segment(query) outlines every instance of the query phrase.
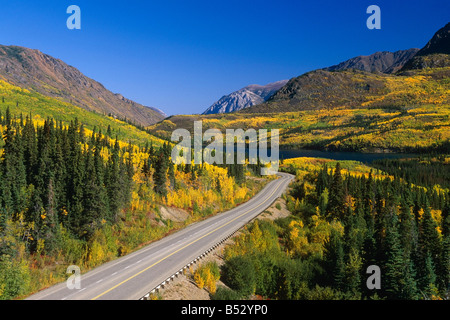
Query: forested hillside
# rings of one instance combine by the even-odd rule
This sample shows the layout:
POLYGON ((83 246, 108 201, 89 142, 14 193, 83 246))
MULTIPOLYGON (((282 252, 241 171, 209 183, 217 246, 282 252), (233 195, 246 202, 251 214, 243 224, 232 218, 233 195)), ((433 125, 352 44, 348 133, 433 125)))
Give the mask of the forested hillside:
MULTIPOLYGON (((225 263, 221 270, 221 279, 232 290, 219 287, 212 299, 237 299, 255 294, 270 299, 400 299, 406 300, 425 299, 449 299, 450 278, 450 201, 448 188, 443 189, 437 176, 431 177, 425 185, 418 185, 404 179, 397 169, 393 173, 376 170, 356 162, 349 161, 339 162, 323 159, 300 158, 286 160, 283 165, 284 170, 296 174, 296 180, 286 200, 292 216, 271 221, 256 221, 225 250, 225 263), (377 290, 368 288, 366 281, 369 276, 367 269, 371 264, 381 268, 381 288, 377 290)), ((449 163, 448 158, 439 160, 442 166, 448 167, 449 163)))
POLYGON ((311 71, 291 79, 265 102, 230 114, 220 115, 175 115, 147 128, 155 136, 169 138, 173 129, 182 128, 192 130, 193 122, 202 120, 204 129, 215 128, 223 129, 250 128, 280 129, 280 148, 306 148, 326 150, 369 152, 412 152, 425 153, 434 152, 449 153, 450 133, 450 57, 448 52, 450 23, 437 32, 423 49, 397 53, 397 57, 386 54, 375 54, 367 57, 351 59, 338 66, 311 71), (397 72, 382 73, 377 71, 388 69, 394 65, 397 72))
POLYGON ((449 97, 448 93, 449 87, 448 81, 450 69, 448 65, 440 68, 422 68, 399 74, 390 75, 352 70, 334 71, 316 70, 292 79, 265 103, 242 110, 243 113, 264 113, 289 112, 307 110, 328 110, 341 107, 348 109, 365 107, 369 109, 374 108, 386 109, 393 108, 405 109, 429 104, 442 105, 449 104, 449 97))
MULTIPOLYGON (((235 165, 214 166, 206 164, 198 165, 174 165, 170 158, 171 147, 168 143, 158 144, 159 140, 154 138, 138 140, 139 135, 152 137, 137 128, 121 122, 114 126, 113 121, 103 116, 98 117, 110 125, 106 130, 98 125, 88 130, 91 114, 80 120, 76 117, 69 121, 49 117, 33 116, 30 111, 41 112, 30 107, 25 114, 12 113, 8 107, 0 114, 0 130, 3 139, 0 147, 0 299, 20 298, 67 278, 66 267, 75 264, 85 271, 100 264, 133 251, 140 246, 160 238, 169 232, 245 201, 263 187, 265 179, 248 177, 253 172, 241 164, 238 169, 235 165), (183 213, 183 219, 177 220, 162 213, 173 209, 183 213), (126 140, 119 140, 119 132, 126 140), (137 141, 139 145, 128 142, 137 141)), ((21 100, 17 106, 26 109, 26 104, 21 100)), ((42 108, 43 113, 50 109, 42 108)))
POLYGON ((229 128, 280 129, 280 148, 307 148, 329 150, 372 152, 388 151, 407 152, 449 152, 450 124, 450 67, 415 70, 408 74, 392 76, 355 71, 330 72, 321 70, 292 79, 270 101, 265 104, 248 108, 241 112, 218 115, 184 115, 172 116, 148 128, 149 132, 163 138, 170 138, 171 132, 177 128, 185 128, 192 131, 194 121, 202 120, 204 129, 214 128, 223 129, 229 128), (300 101, 303 108, 298 108, 300 101), (258 111, 252 112, 255 107, 258 111))
POLYGON ((217 128, 221 130, 242 128, 245 130, 251 128, 279 129, 280 135, 280 148, 291 149, 303 148, 308 149, 371 152, 395 151, 400 152, 449 152, 450 124, 450 106, 427 104, 419 107, 397 108, 358 108, 352 109, 340 108, 332 110, 314 110, 294 112, 261 114, 249 116, 237 113, 222 115, 185 115, 173 116, 147 129, 154 135, 163 138, 170 138, 171 132, 177 128, 185 128, 192 131, 194 121, 202 121, 203 129, 217 128))
POLYGON ((95 129, 113 137, 117 136, 121 140, 129 142, 138 145, 143 145, 147 142, 151 142, 156 146, 161 146, 165 141, 153 136, 124 120, 127 119, 120 119, 98 113, 88 111, 69 103, 63 102, 23 88, 14 85, 6 81, 0 79, 0 111, 4 116, 7 108, 9 108, 12 114, 23 119, 26 115, 30 116, 32 120, 41 125, 50 117, 62 122, 67 125, 76 118, 82 120, 82 124, 87 133, 95 129))

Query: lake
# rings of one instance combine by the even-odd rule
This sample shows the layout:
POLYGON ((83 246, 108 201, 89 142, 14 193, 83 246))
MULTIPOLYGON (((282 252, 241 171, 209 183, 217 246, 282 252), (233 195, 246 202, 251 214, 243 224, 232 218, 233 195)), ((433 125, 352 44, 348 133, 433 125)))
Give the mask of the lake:
POLYGON ((370 163, 375 160, 382 159, 409 158, 416 157, 420 156, 418 154, 406 153, 370 153, 348 152, 331 151, 311 150, 303 149, 285 150, 279 149, 279 155, 280 159, 286 159, 300 157, 314 157, 330 159, 339 160, 352 160, 359 161, 365 163, 370 163))

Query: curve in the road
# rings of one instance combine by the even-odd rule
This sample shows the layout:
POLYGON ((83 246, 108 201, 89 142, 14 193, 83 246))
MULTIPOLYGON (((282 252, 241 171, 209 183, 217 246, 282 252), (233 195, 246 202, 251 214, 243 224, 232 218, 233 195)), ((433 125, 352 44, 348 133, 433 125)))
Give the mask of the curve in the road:
POLYGON ((271 182, 261 191, 247 202, 230 210, 193 224, 175 233, 124 257, 114 260, 86 273, 82 277, 83 288, 76 290, 71 290, 63 283, 44 290, 28 298, 30 299, 89 299, 93 300, 102 299, 139 299, 163 281, 175 273, 201 254, 205 252, 222 239, 242 227, 261 213, 268 207, 281 195, 292 180, 293 176, 285 173, 279 173, 280 178, 271 182))

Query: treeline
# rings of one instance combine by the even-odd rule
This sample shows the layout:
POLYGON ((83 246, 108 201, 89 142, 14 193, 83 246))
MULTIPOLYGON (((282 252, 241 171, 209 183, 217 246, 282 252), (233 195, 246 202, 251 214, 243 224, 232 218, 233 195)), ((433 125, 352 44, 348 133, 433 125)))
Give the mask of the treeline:
POLYGON ((450 162, 446 162, 446 158, 445 155, 423 155, 418 158, 412 159, 380 159, 376 160, 371 163, 372 166, 411 183, 431 188, 435 185, 439 185, 443 188, 450 188, 450 162))
POLYGON ((109 126, 95 127, 91 130, 76 119, 65 124, 52 118, 35 120, 30 116, 13 116, 8 109, 0 115, 0 204, 0 299, 10 299, 20 297, 66 279, 66 265, 76 264, 85 270, 129 253, 139 246, 163 237, 167 232, 242 202, 259 190, 263 183, 245 179, 246 171, 255 169, 245 165, 225 165, 221 167, 206 164, 174 165, 171 159, 171 146, 168 142, 154 146, 152 140, 142 140, 139 146, 114 138, 115 131, 109 126), (186 211, 185 221, 173 221, 161 213, 161 206, 181 208, 186 211))
MULTIPOLYGON (((5 231, 6 222, 21 215, 30 227, 26 243, 30 251, 34 251, 40 238, 46 241, 45 247, 49 252, 56 246, 58 227, 60 223, 77 238, 87 240, 93 232, 103 224, 115 222, 120 209, 130 204, 134 172, 139 169, 151 183, 153 191, 164 198, 168 193, 168 189, 176 190, 181 187, 175 176, 177 170, 190 174, 193 180, 199 176, 203 176, 203 165, 189 164, 181 165, 176 170, 171 158, 171 145, 165 142, 159 149, 148 143, 134 152, 134 146, 130 145, 121 148, 118 139, 111 139, 112 132, 108 126, 105 134, 95 128, 89 136, 84 127, 76 118, 67 126, 50 118, 41 125, 36 125, 31 119, 31 115, 17 117, 13 117, 7 108, 5 115, 0 114, 0 123, 3 128, 3 144, 0 162, 0 232, 5 231), (133 163, 133 156, 143 159, 141 163, 133 163)), ((254 165, 224 164, 229 176, 234 178, 239 185, 245 181, 245 174, 247 170, 259 172, 261 164, 254 165)), ((9 252, 7 246, 3 241, 0 248, 0 254, 9 252)), ((218 192, 221 184, 217 184, 218 192)))
MULTIPOLYGON (((42 125, 35 125, 30 116, 13 119, 8 109, 5 115, 0 117, 0 122, 3 127, 3 136, 4 144, 1 150, 0 169, 0 230, 2 239, 7 232, 8 221, 22 219, 27 227, 25 243, 30 252, 35 251, 39 241, 44 242, 47 254, 57 247, 59 225, 61 224, 77 238, 86 239, 100 226, 106 222, 114 222, 121 208, 129 202, 134 167, 131 160, 132 148, 121 149, 117 140, 113 141, 99 131, 87 136, 83 127, 76 119, 67 126, 52 119, 46 119, 42 125)), ((1 241, 0 255, 7 254, 14 256, 7 241, 1 241)))
POLYGON ((228 247, 225 253, 226 258, 221 278, 232 290, 219 288, 213 298, 220 299, 235 299, 255 294, 272 299, 419 299, 448 298, 450 279, 450 200, 448 194, 428 192, 422 187, 414 187, 395 178, 375 179, 373 175, 358 175, 342 174, 339 162, 333 170, 325 166, 317 172, 308 174, 304 180, 294 182, 291 195, 287 197, 287 205, 293 215, 287 218, 255 223, 242 235, 235 239, 235 244, 228 247), (372 290, 367 287, 366 281, 370 275, 366 273, 369 265, 377 265, 381 270, 381 290, 372 290))
MULTIPOLYGON (((143 164, 142 171, 147 177, 150 173, 151 169, 154 169, 152 175, 154 186, 154 191, 163 197, 167 196, 168 188, 175 190, 179 188, 179 184, 175 176, 175 166, 171 159, 171 155, 172 149, 169 143, 164 143, 162 147, 156 150, 151 143, 151 146, 147 145, 140 151, 148 155, 143 164)), ((243 165, 236 162, 232 164, 225 164, 225 162, 216 166, 224 168, 227 170, 228 176, 234 178, 235 183, 239 185, 245 183, 245 176, 246 172, 250 172, 256 176, 260 176, 261 167, 262 167, 261 163, 243 165)), ((195 179, 195 177, 204 175, 203 168, 203 164, 194 164, 192 159, 191 164, 179 164, 177 170, 191 175, 192 179, 195 179)), ((217 184, 217 191, 220 191, 220 184, 217 184)))

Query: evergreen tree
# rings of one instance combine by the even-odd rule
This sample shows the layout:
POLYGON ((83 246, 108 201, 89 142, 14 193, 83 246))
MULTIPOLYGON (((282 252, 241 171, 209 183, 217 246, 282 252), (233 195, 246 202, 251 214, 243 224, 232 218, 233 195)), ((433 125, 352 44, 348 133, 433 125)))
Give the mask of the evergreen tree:
POLYGON ((329 187, 328 184, 328 168, 326 164, 325 163, 319 172, 317 179, 316 186, 316 192, 318 197, 329 187))
POLYGON ((419 237, 418 241, 419 249, 418 247, 419 253, 422 259, 425 259, 429 254, 433 261, 434 266, 438 265, 439 263, 438 259, 441 252, 440 242, 440 238, 439 234, 437 230, 437 223, 431 215, 430 207, 428 206, 428 202, 426 202, 420 226, 419 237))
POLYGON ((325 255, 324 260, 325 264, 324 269, 325 269, 326 279, 327 285, 330 285, 337 289, 344 289, 345 269, 345 263, 344 259, 345 257, 344 248, 341 235, 337 231, 333 229, 331 233, 329 242, 325 245, 325 255))
POLYGON ((115 142, 113 149, 109 158, 105 172, 105 180, 107 188, 107 194, 109 199, 110 211, 111 214, 108 218, 109 221, 113 222, 116 218, 118 214, 121 207, 125 204, 126 200, 123 196, 121 180, 120 175, 120 149, 119 144, 117 136, 115 142))
POLYGON ((359 297, 361 293, 360 291, 361 285, 361 274, 362 260, 360 256, 359 251, 352 248, 350 253, 348 254, 348 258, 345 267, 345 276, 344 287, 346 291, 350 293, 354 297, 359 297))
POLYGON ((404 253, 405 258, 410 258, 412 251, 416 249, 417 244, 417 235, 415 231, 416 229, 414 225, 414 220, 409 206, 404 198, 402 198, 401 206, 400 211, 399 217, 400 221, 399 226, 399 234, 401 243, 404 253))
POLYGON ((6 129, 4 135, 4 150, 2 158, 1 167, 4 188, 3 191, 3 205, 9 218, 14 213, 22 212, 26 207, 25 201, 26 197, 24 191, 26 187, 26 172, 25 168, 23 150, 20 128, 13 124, 9 112, 9 107, 6 113, 6 129))
POLYGON ((450 194, 447 195, 447 200, 444 204, 441 217, 442 217, 442 246, 439 263, 437 270, 437 281, 438 287, 442 295, 449 297, 450 295, 450 194))
POLYGON ((38 154, 36 138, 36 131, 31 118, 31 115, 26 117, 25 125, 22 132, 22 136, 24 148, 24 164, 26 168, 27 176, 27 184, 33 183, 33 175, 36 174, 36 167, 38 160, 38 154))
POLYGON ((422 264, 421 268, 422 268, 418 278, 418 282, 420 293, 421 291, 422 298, 427 299, 431 299, 433 295, 437 295, 436 281, 436 277, 435 268, 432 257, 430 252, 427 252, 426 256, 422 264))
POLYGON ((341 173, 341 167, 339 161, 336 165, 332 181, 329 192, 329 199, 327 207, 327 212, 329 219, 340 219, 344 216, 345 208, 345 196, 343 180, 341 173))
POLYGON ((17 119, 12 117, 9 108, 0 120, 5 127, 4 134, 4 144, 0 161, 0 227, 15 214, 23 212, 27 222, 33 222, 32 237, 28 238, 33 251, 38 240, 44 238, 46 251, 57 247, 58 230, 60 222, 73 233, 83 238, 88 237, 104 220, 113 222, 118 210, 130 201, 132 180, 134 172, 132 160, 132 149, 128 150, 130 155, 126 160, 119 157, 119 149, 117 140, 106 165, 102 155, 102 148, 111 148, 107 137, 103 136, 100 129, 86 141, 84 137, 83 126, 76 119, 67 126, 50 118, 45 120, 43 125, 35 127, 31 114, 17 119), (87 142, 83 151, 79 144, 87 142))
POLYGON ((165 157, 165 154, 164 149, 160 149, 157 155, 156 156, 154 163, 155 168, 154 179, 154 188, 155 192, 165 197, 167 194, 167 190, 166 186, 167 176, 168 161, 165 157))
POLYGON ((80 146, 77 141, 77 134, 68 135, 70 148, 67 160, 67 176, 71 178, 66 183, 67 204, 65 209, 70 213, 67 219, 67 223, 66 227, 78 234, 82 234, 83 217, 84 207, 83 202, 84 190, 86 186, 84 185, 85 179, 85 163, 83 154, 80 146))
POLYGON ((82 201, 83 205, 82 224, 81 229, 83 234, 89 237, 100 224, 101 220, 108 217, 108 210, 106 201, 106 191, 104 188, 101 177, 96 169, 96 161, 93 147, 89 147, 85 156, 85 173, 83 199, 82 201))
POLYGON ((398 231, 398 220, 395 214, 390 217, 390 222, 387 226, 386 235, 386 261, 382 287, 386 293, 387 297, 390 299, 411 299, 415 297, 416 293, 416 285, 414 279, 412 266, 409 259, 405 259, 398 231))

